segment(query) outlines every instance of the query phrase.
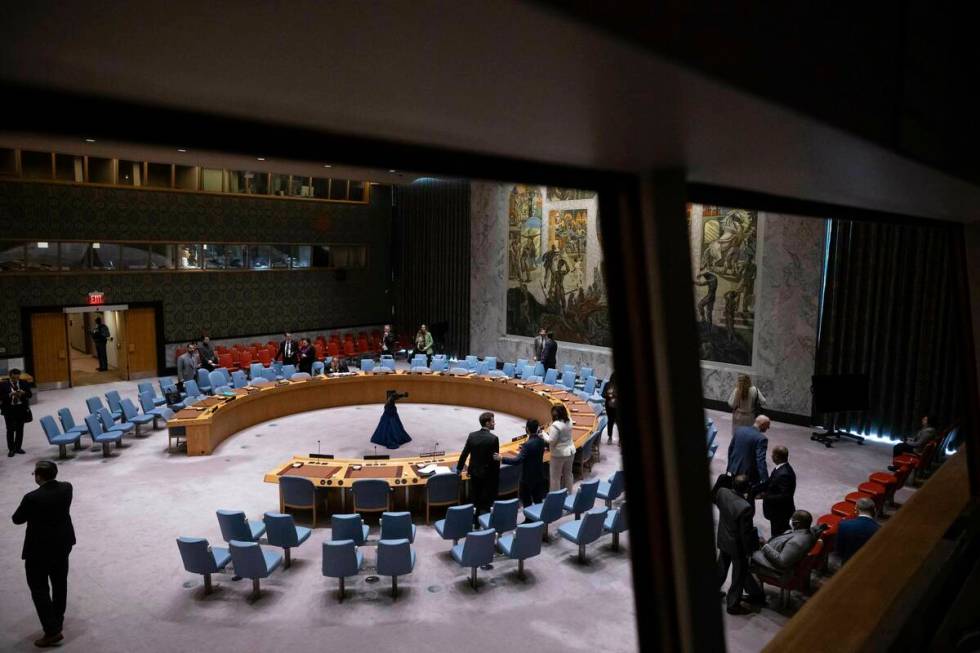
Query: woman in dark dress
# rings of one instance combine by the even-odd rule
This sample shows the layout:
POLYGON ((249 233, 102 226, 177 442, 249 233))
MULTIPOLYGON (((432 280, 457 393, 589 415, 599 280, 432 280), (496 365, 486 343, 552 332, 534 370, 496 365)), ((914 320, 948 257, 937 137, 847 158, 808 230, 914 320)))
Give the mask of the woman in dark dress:
POLYGON ((378 425, 371 439, 372 444, 384 446, 390 449, 396 449, 400 446, 412 440, 404 428, 397 413, 396 403, 397 399, 404 395, 399 395, 396 391, 388 390, 384 410, 378 425))

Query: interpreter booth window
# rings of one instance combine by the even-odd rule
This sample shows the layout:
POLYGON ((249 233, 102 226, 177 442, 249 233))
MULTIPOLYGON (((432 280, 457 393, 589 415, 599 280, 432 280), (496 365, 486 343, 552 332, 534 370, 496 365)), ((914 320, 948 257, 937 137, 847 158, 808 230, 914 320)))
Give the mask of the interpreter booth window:
POLYGON ((247 253, 247 249, 245 245, 229 244, 231 245, 223 245, 225 253, 225 269, 243 269, 247 267, 247 263, 246 259, 247 253))
POLYGON ((330 254, 331 248, 326 245, 315 245, 311 247, 311 261, 312 267, 325 268, 331 266, 331 258, 330 254))
POLYGON ((228 175, 229 187, 228 191, 232 193, 251 194, 268 194, 268 174, 263 172, 247 171, 229 171, 228 175))
POLYGON ((171 244, 153 244, 149 246, 150 253, 149 262, 149 268, 152 270, 173 270, 175 266, 175 246, 171 244))
POLYGON ((266 245, 250 245, 248 248, 248 258, 251 270, 261 270, 270 269, 270 248, 266 245))
POLYGON ((294 269, 302 269, 311 267, 311 246, 307 245, 292 245, 292 254, 291 267, 294 269))
POLYGON ((64 271, 87 270, 89 267, 91 243, 67 242, 62 242, 60 245, 60 269, 64 271))
POLYGON ((12 241, 0 241, 0 270, 5 271, 21 271, 24 269, 25 255, 23 243, 12 241))
POLYGON ((26 269, 34 271, 53 271, 58 269, 58 243, 40 242, 32 242, 27 244, 26 249, 26 269))
POLYGON ((181 270, 198 270, 203 268, 203 250, 201 244, 181 244, 179 247, 179 266, 181 270))
POLYGON ((271 191, 273 195, 281 196, 285 196, 288 194, 289 176, 281 174, 271 174, 271 191))
POLYGON ((118 243, 92 243, 91 248, 91 269, 96 270, 115 270, 119 269, 119 261, 120 249, 118 243))
POLYGON ((117 184, 121 185, 136 186, 142 186, 142 163, 138 161, 133 161, 120 159, 118 162, 117 179, 117 184))
POLYGON ((121 261, 123 270, 129 270, 133 271, 149 269, 149 245, 137 243, 124 243, 121 247, 121 261))
POLYGON ((205 269, 212 270, 220 270, 226 268, 225 246, 221 244, 203 244, 203 253, 205 269))
POLYGON ((291 245, 269 245, 270 255, 270 264, 273 269, 288 269, 290 265, 290 257, 291 245))
POLYGON ((290 180, 289 189, 289 195, 295 197, 312 197, 312 188, 309 177, 297 176, 292 176, 290 180))

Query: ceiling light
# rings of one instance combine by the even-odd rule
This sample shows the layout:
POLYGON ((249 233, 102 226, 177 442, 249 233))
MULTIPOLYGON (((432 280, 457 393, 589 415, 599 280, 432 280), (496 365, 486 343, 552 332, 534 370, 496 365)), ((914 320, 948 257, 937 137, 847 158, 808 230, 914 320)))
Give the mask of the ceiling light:
POLYGON ((187 151, 187 149, 185 148, 177 148, 177 151, 182 153, 186 153, 187 151))
POLYGON ((94 143, 97 141, 93 138, 84 138, 85 142, 90 143, 94 143))
POLYGON ((398 172, 394 169, 389 169, 388 173, 395 173, 398 172))
POLYGON ((92 248, 95 249, 100 249, 100 243, 96 242, 94 243, 92 243, 92 248))
POLYGON ((257 157, 257 160, 260 161, 264 161, 266 160, 265 157, 257 157))
POLYGON ((46 249, 49 247, 48 242, 37 242, 37 248, 40 249, 46 249))
POLYGON ((323 167, 326 168, 330 168, 333 166, 330 164, 323 164, 323 167))

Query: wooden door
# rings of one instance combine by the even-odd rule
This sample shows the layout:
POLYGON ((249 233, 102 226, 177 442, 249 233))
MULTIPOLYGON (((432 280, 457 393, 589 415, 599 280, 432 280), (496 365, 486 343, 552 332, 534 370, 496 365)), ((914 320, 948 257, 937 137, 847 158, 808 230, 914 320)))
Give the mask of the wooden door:
POLYGON ((158 367, 157 362, 156 322, 155 308, 133 308, 124 312, 125 319, 120 323, 125 323, 125 336, 126 362, 130 379, 146 378, 156 376, 158 367))
POLYGON ((40 387, 68 387, 70 380, 66 319, 64 313, 34 313, 31 317, 31 332, 33 356, 33 374, 36 384, 40 387))

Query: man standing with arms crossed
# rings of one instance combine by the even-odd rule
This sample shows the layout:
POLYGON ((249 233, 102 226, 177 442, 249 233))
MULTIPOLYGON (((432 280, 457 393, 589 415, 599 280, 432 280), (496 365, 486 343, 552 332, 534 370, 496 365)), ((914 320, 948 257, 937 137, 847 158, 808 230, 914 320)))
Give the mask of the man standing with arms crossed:
POLYGON ((44 631, 44 636, 34 642, 37 647, 51 647, 63 640, 62 630, 66 606, 68 565, 69 554, 76 541, 70 514, 70 507, 72 500, 72 487, 70 483, 56 481, 58 467, 53 461, 41 460, 36 465, 33 477, 39 488, 26 494, 12 517, 13 523, 18 525, 26 523, 27 527, 22 555, 25 565, 28 586, 44 631))

